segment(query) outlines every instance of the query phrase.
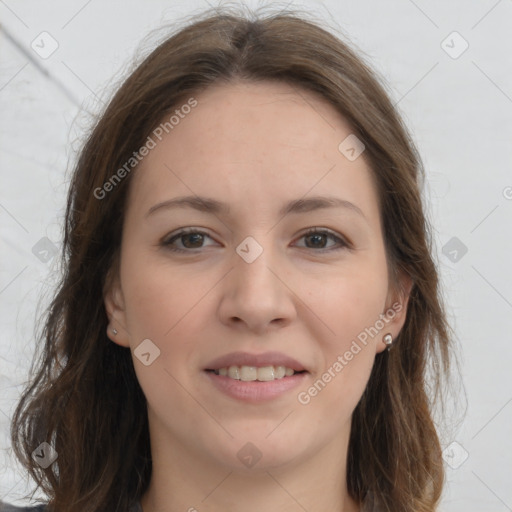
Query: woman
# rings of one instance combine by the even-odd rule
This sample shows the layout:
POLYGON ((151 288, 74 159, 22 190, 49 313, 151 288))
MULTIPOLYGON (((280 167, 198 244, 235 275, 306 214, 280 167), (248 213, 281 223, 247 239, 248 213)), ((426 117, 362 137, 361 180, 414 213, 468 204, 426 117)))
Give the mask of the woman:
POLYGON ((443 399, 441 383, 450 368, 451 336, 442 301, 420 189, 424 169, 408 133, 376 75, 347 45, 311 21, 290 13, 256 18, 232 10, 207 12, 157 47, 121 86, 87 139, 75 169, 68 197, 64 243, 65 272, 45 323, 44 355, 13 416, 12 441, 17 455, 48 497, 47 511, 262 511, 435 511, 441 497, 444 477, 441 448, 430 408, 443 399))

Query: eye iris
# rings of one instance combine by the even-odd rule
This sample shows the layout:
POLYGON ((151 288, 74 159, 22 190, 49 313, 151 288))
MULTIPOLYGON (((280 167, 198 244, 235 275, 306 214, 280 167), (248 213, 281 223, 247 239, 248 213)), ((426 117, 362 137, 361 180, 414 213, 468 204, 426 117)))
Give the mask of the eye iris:
POLYGON ((184 241, 183 245, 188 248, 196 248, 201 247, 201 244, 203 235, 199 233, 188 233, 190 234, 185 234, 181 236, 182 240, 187 240, 190 236, 191 238, 196 237, 196 242, 199 242, 199 245, 193 245, 193 247, 189 247, 184 241))
MULTIPOLYGON (((324 234, 316 233, 312 233, 314 234, 310 234, 307 238, 311 239, 315 239, 317 240, 325 238, 325 236, 324 234)), ((318 244, 314 243, 313 242, 313 247, 318 247, 318 244)))

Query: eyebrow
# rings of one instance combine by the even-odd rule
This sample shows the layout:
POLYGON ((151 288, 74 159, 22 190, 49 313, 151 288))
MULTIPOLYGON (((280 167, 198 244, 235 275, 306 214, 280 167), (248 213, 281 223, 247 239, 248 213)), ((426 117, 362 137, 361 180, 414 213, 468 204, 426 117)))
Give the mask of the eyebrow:
MULTIPOLYGON (((361 216, 367 220, 363 212, 358 206, 347 200, 333 196, 315 196, 315 197, 295 199, 288 202, 279 210, 279 216, 284 216, 291 213, 305 213, 320 209, 333 208, 344 208, 354 212, 361 216)), ((161 202, 151 207, 146 214, 147 217, 160 210, 167 210, 177 208, 191 208, 203 212, 219 215, 228 215, 230 211, 229 205, 212 198, 201 196, 182 196, 161 202)))

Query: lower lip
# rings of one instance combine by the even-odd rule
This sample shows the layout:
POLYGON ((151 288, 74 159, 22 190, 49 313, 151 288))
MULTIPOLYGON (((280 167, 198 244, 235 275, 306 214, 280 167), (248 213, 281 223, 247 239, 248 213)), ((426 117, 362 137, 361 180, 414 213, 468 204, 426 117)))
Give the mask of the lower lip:
POLYGON ((229 377, 218 375, 213 372, 203 371, 218 390, 231 397, 243 401, 253 403, 259 403, 276 398, 297 387, 302 383, 308 374, 307 372, 301 373, 297 373, 291 376, 271 381, 244 381, 233 379, 229 377))

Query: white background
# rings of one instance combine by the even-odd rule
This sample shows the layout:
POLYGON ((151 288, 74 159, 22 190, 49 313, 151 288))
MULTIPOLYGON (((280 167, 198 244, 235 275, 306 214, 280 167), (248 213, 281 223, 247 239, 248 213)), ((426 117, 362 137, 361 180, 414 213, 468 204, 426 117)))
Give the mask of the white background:
MULTIPOLYGON (((512 67, 512 0, 436 1, 417 0, 367 1, 331 0, 327 2, 292 2, 289 7, 313 11, 367 56, 374 68, 383 76, 419 148, 428 174, 425 192, 434 226, 436 249, 452 326, 456 329, 464 389, 459 401, 466 414, 443 442, 447 456, 455 470, 447 463, 447 484, 441 510, 451 512, 512 510, 512 381, 510 367, 512 360, 512 275, 510 268, 512 250, 512 67), (442 249, 453 236, 468 248, 466 253, 456 261, 442 249), (470 45, 464 53, 453 59, 464 47, 464 39, 470 45), (451 35, 456 30, 463 39, 451 35)), ((148 52, 152 43, 143 41, 150 31, 208 7, 206 2, 63 0, 0 0, 0 171, 1 175, 0 206, 1 246, 0 297, 1 304, 0 363, 0 499, 24 505, 23 495, 33 486, 13 459, 8 436, 9 421, 32 359, 38 300, 44 307, 57 275, 57 257, 43 263, 31 249, 45 236, 60 250, 62 218, 70 169, 93 114, 132 65, 136 50, 148 52), (44 60, 30 46, 45 30, 59 43, 56 51, 44 60)), ((282 9, 287 3, 278 3, 274 9, 282 9)))

